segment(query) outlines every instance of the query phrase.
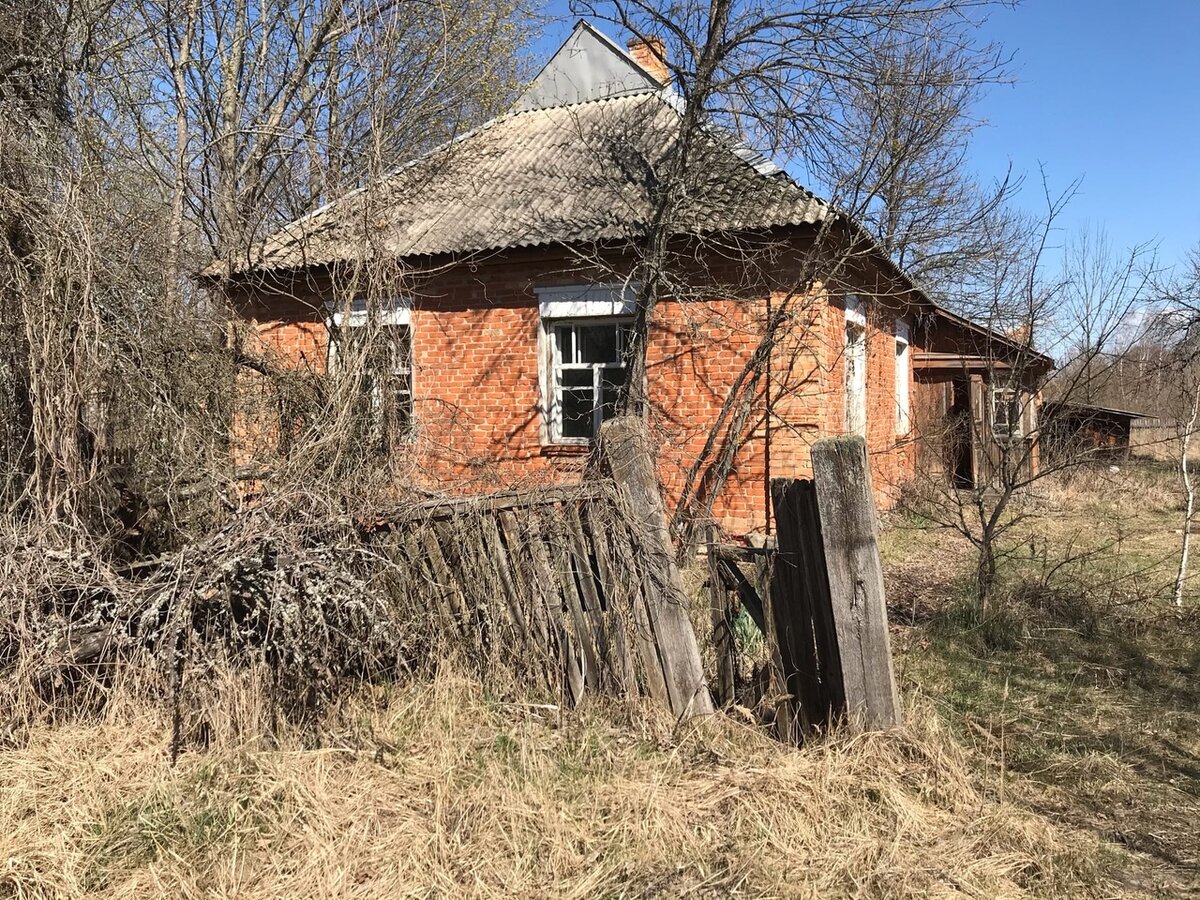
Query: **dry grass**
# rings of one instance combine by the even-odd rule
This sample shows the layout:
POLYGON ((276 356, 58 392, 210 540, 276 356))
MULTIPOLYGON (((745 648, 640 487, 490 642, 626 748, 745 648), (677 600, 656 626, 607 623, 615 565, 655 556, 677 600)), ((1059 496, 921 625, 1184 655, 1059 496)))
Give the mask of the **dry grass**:
POLYGON ((832 741, 801 751, 790 750, 728 720, 714 719, 678 730, 652 712, 629 706, 594 707, 573 713, 486 698, 473 682, 445 673, 431 681, 360 696, 344 711, 345 735, 326 738, 325 749, 303 749, 298 736, 277 749, 227 743, 168 765, 168 724, 158 715, 115 707, 106 722, 35 729, 0 757, 0 897, 120 897, 679 896, 1026 896, 1100 895, 1095 839, 1058 833, 1045 821, 988 799, 975 787, 963 752, 922 702, 910 709, 910 726, 898 733, 832 741))
POLYGON ((1077 515, 1102 513, 1109 516, 1118 511, 1125 518, 1137 518, 1145 514, 1162 514, 1180 512, 1184 506, 1179 474, 1171 463, 1147 459, 1135 459, 1112 465, 1101 464, 1064 472, 1041 480, 1035 484, 1036 498, 1054 510, 1067 510, 1077 515))
POLYGON ((1004 787, 1005 797, 1064 826, 1098 835, 1113 854, 1124 885, 1141 885, 1156 896, 1200 896, 1200 592, 1200 582, 1194 573, 1181 611, 1170 603, 1179 547, 1179 489, 1168 466, 1137 460, 1112 473, 1106 468, 1043 481, 1002 562, 1003 595, 990 615, 979 619, 970 602, 971 554, 959 538, 923 528, 920 521, 888 531, 882 541, 892 597, 919 597, 923 616, 893 616, 893 622, 918 623, 895 631, 901 680, 922 686, 947 724, 975 748, 968 758, 1004 787))

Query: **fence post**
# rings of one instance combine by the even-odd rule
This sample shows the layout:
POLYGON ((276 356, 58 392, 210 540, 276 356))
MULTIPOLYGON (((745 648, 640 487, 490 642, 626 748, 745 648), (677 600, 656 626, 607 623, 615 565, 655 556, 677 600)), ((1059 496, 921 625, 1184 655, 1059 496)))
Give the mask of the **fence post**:
POLYGON ((699 649, 688 613, 688 598, 675 560, 644 423, 638 417, 627 416, 610 419, 601 427, 600 454, 608 467, 627 511, 645 539, 644 546, 649 556, 646 568, 653 575, 654 585, 647 584, 646 599, 654 641, 657 645, 667 689, 670 710, 677 716, 687 717, 712 713, 714 708, 704 676, 699 649))
POLYGON ((818 441, 812 446, 811 455, 821 535, 846 705, 850 726, 876 730, 901 724, 901 710, 892 668, 882 568, 877 541, 878 525, 865 442, 861 437, 840 437, 818 441))
POLYGON ((797 741, 813 728, 827 725, 842 709, 838 672, 837 645, 832 626, 824 561, 812 482, 792 479, 773 479, 771 486, 777 538, 777 550, 771 578, 767 636, 774 645, 773 661, 778 671, 778 688, 781 698, 776 710, 776 732, 781 739, 797 741))
POLYGON ((717 675, 716 704, 724 709, 736 700, 736 652, 732 612, 729 600, 729 591, 722 573, 717 553, 718 527, 711 523, 708 527, 707 555, 709 594, 717 675))

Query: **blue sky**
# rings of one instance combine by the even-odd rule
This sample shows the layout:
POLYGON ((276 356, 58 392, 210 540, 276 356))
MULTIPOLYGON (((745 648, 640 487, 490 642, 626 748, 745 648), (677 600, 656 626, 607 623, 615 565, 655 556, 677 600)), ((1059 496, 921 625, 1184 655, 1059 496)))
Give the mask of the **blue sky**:
MULTIPOLYGON (((971 164, 982 177, 1002 176, 1011 160, 1015 172, 1027 175, 1020 205, 1036 212, 1042 210, 1039 165, 1045 168, 1052 189, 1062 191, 1076 178, 1083 178, 1080 191, 1060 221, 1065 231, 1101 228, 1118 249, 1146 241, 1158 242, 1160 263, 1172 264, 1200 242, 1200 0, 1027 0, 1019 8, 992 10, 980 33, 981 40, 998 42, 1015 55, 1012 67, 1015 83, 990 87, 976 112, 986 123, 976 134, 970 154, 971 164)), ((550 26, 535 52, 544 59, 566 36, 573 21, 563 0, 550 0, 549 11, 563 16, 550 26)), ((611 34, 611 25, 596 23, 611 34)))
POLYGON ((1140 4, 1113 0, 1029 0, 1017 9, 993 12, 982 33, 1014 53, 1015 85, 991 87, 978 112, 989 123, 978 132, 970 156, 980 175, 1001 172, 1011 159, 1016 171, 1028 173, 1023 205, 1037 207, 1038 165, 1044 165, 1053 187, 1063 189, 1077 176, 1084 180, 1062 223, 1067 227, 1101 227, 1118 248, 1150 239, 1159 242, 1161 262, 1172 264, 1200 242, 1200 0, 1144 0, 1140 4))

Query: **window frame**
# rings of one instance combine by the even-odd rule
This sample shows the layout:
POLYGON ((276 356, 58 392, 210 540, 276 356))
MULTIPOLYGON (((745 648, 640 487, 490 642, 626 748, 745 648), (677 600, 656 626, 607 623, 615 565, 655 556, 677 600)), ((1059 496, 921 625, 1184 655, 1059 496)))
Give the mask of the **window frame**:
POLYGON ((896 318, 895 325, 896 357, 895 368, 896 432, 898 436, 906 436, 912 431, 911 391, 911 335, 909 325, 904 319, 896 318))
POLYGON ((866 314, 864 301, 857 295, 847 295, 845 301, 843 339, 844 424, 845 433, 866 437, 868 429, 868 386, 867 381, 869 354, 866 314), (851 381, 852 365, 856 360, 860 362, 857 377, 851 381))
POLYGON ((581 283, 540 286, 533 288, 538 300, 539 325, 537 329, 539 365, 538 369, 540 400, 540 433, 542 445, 546 447, 585 448, 593 443, 595 436, 588 438, 563 437, 562 432, 561 390, 557 377, 558 347, 554 330, 556 324, 609 321, 618 324, 632 320, 635 314, 638 283, 627 281, 611 283, 581 283))
POLYGON ((1020 388, 1006 383, 995 383, 990 386, 989 394, 991 419, 990 426, 993 439, 1004 442, 1012 442, 1020 440, 1025 436, 1024 425, 1024 408, 1021 401, 1021 393, 1020 388), (1002 432, 997 429, 998 418, 997 411, 1000 407, 1000 396, 1010 396, 1012 407, 1008 410, 1016 414, 1008 416, 1009 424, 1008 429, 1002 432))
MULTIPOLYGON (((394 438, 401 443, 411 443, 415 438, 416 427, 415 404, 416 389, 415 332, 412 323, 412 298, 401 296, 383 299, 379 304, 377 325, 381 328, 406 328, 408 341, 407 365, 390 372, 391 377, 407 375, 407 424, 394 438)), ((335 374, 342 370, 339 351, 340 334, 345 330, 363 328, 371 325, 371 312, 367 298, 360 296, 354 298, 347 308, 331 307, 326 323, 330 338, 328 342, 327 370, 335 374)), ((371 426, 372 436, 382 438, 383 400, 380 384, 370 385, 370 401, 374 418, 371 426)))
MULTIPOLYGON (((599 435, 600 426, 603 421, 603 372, 608 369, 620 369, 627 377, 628 369, 625 360, 625 342, 623 325, 632 325, 631 316, 590 316, 592 317, 554 318, 546 320, 545 327, 549 348, 549 369, 547 373, 548 395, 548 434, 551 443, 562 445, 590 445, 599 435), (612 326, 616 333, 616 362, 563 362, 557 331, 561 330, 595 326, 612 326), (564 371, 582 371, 591 370, 593 396, 592 433, 589 437, 563 435, 563 386, 560 373, 564 371)), ((578 331, 576 330, 572 341, 578 347, 578 331)))

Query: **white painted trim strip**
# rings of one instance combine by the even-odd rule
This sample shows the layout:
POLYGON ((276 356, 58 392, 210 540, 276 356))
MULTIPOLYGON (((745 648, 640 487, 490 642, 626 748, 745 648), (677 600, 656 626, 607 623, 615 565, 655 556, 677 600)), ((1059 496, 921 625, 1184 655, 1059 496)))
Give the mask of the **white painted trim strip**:
POLYGON ((609 284, 605 285, 581 285, 535 288, 538 299, 540 316, 544 319, 579 318, 633 315, 636 305, 634 286, 625 284, 609 284))
MULTIPOLYGON (((412 298, 400 297, 380 302, 379 322, 383 325, 411 325, 412 298)), ((366 298, 358 298, 352 301, 348 312, 341 310, 333 311, 332 322, 335 327, 358 327, 365 326, 369 320, 366 298)))
POLYGON ((845 319, 848 324, 855 325, 866 328, 865 304, 861 298, 856 295, 847 295, 845 298, 845 319))

